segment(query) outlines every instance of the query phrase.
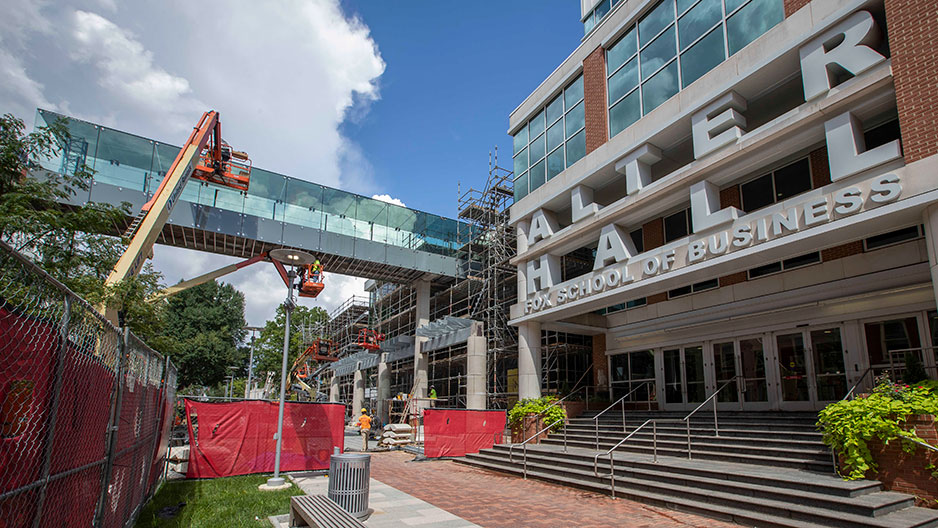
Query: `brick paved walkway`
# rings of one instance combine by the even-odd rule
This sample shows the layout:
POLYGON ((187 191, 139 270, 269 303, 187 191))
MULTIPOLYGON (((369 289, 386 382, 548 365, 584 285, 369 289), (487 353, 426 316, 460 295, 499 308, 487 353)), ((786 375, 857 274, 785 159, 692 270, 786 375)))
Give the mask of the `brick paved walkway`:
POLYGON ((674 527, 729 528, 739 526, 694 515, 646 505, 623 499, 614 500, 607 496, 582 490, 555 485, 533 479, 525 480, 513 476, 467 466, 450 461, 433 460, 412 462, 414 456, 400 451, 373 454, 371 465, 371 476, 375 479, 485 528, 590 527, 670 528, 674 527))

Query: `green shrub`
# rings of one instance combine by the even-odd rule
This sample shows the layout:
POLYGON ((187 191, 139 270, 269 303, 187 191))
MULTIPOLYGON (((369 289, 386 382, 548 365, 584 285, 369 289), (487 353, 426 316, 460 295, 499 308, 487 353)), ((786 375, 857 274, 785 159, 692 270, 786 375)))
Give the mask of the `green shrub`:
POLYGON ((550 406, 559 399, 555 396, 545 396, 540 398, 523 399, 517 402, 513 408, 509 410, 508 416, 509 424, 513 426, 520 424, 526 415, 533 414, 539 414, 543 412, 542 423, 546 426, 558 420, 564 419, 551 428, 551 431, 557 431, 562 430, 566 417, 566 412, 561 405, 550 406))
MULTIPOLYGON (((896 384, 886 379, 878 379, 872 395, 830 404, 819 413, 818 426, 822 429, 824 442, 843 457, 847 474, 845 478, 850 480, 861 479, 870 471, 878 470, 866 442, 877 438, 886 443, 903 437, 922 441, 913 431, 905 431, 899 426, 909 415, 928 414, 938 414, 938 392, 933 392, 934 381, 914 386, 896 384)), ((902 442, 904 451, 914 452, 915 445, 909 442, 902 442)))

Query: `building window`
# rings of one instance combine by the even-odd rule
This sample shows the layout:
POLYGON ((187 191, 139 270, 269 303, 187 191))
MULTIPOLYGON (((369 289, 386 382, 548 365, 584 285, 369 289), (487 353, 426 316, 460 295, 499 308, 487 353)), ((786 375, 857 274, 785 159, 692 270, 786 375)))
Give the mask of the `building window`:
POLYGON ((864 244, 867 251, 893 245, 922 237, 921 230, 921 226, 914 226, 897 230, 870 237, 864 240, 864 244))
POLYGON ((690 223, 689 209, 685 209, 664 218, 664 239, 666 243, 685 237, 693 232, 690 223))
POLYGON ((595 26, 597 26, 606 15, 618 4, 620 0, 601 0, 592 10, 588 15, 582 19, 584 26, 584 35, 589 34, 595 26))
POLYGON ((608 77, 607 82, 610 137, 614 136, 721 63, 740 49, 784 19, 782 0, 662 0, 606 51, 608 77))
POLYGON ((611 381, 614 399, 618 399, 631 392, 630 401, 652 401, 655 394, 654 352, 650 350, 614 355, 610 357, 611 367, 611 381))
POLYGON ((812 182, 810 164, 807 157, 756 178, 740 185, 740 191, 743 210, 748 213, 784 200, 812 189, 812 182))
POLYGON ((583 102, 583 82, 581 76, 570 84, 514 135, 514 196, 516 201, 551 179, 585 155, 585 106, 583 102))
POLYGON ((753 279, 781 272, 786 271, 821 262, 820 251, 807 254, 762 266, 748 270, 748 278, 753 279))
POLYGON ((713 279, 680 288, 679 288, 668 291, 668 298, 670 299, 699 292, 717 288, 719 287, 719 283, 718 279, 713 279))

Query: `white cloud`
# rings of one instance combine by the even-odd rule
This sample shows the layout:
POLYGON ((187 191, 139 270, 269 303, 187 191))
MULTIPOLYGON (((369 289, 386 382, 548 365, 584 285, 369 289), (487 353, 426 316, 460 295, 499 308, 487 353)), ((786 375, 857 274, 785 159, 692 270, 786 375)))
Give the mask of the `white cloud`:
POLYGON ((192 126, 185 121, 207 105, 194 98, 188 79, 171 74, 161 67, 155 65, 153 55, 130 33, 100 15, 84 11, 75 11, 73 15, 75 48, 73 59, 92 64, 100 71, 99 84, 113 95, 126 101, 130 106, 154 117, 171 118, 172 128, 181 131, 192 126))
POLYGON ((406 204, 401 200, 397 198, 392 197, 388 194, 376 194, 371 196, 373 197, 371 198, 381 201, 392 204, 398 205, 402 207, 406 207, 406 204))

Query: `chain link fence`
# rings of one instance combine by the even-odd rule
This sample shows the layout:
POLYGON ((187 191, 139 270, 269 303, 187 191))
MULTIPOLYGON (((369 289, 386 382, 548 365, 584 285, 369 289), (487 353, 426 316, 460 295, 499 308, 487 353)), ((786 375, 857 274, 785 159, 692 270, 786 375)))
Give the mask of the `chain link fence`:
POLYGON ((0 528, 60 526, 129 527, 162 478, 175 400, 176 370, 169 360, 151 349, 126 329, 115 328, 86 302, 6 245, 0 242, 0 528))

